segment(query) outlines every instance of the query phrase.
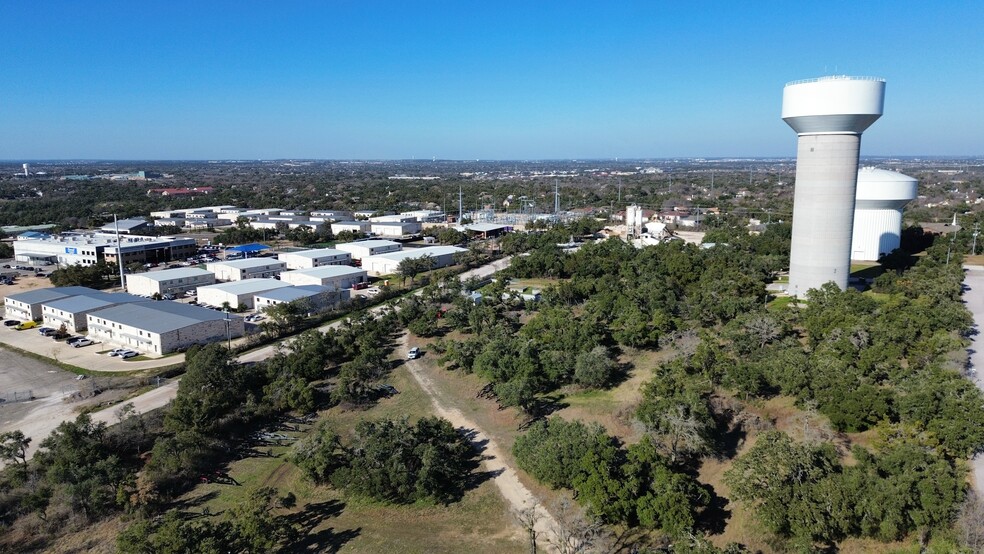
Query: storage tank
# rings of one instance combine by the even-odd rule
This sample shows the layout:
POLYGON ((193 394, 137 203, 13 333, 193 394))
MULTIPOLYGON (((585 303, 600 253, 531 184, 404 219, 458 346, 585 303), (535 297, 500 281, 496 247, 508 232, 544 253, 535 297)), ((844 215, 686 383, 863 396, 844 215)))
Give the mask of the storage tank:
POLYGON ((897 172, 870 167, 863 167, 858 172, 855 210, 851 253, 851 259, 861 261, 875 261, 882 255, 887 254, 899 247, 903 207, 917 196, 917 179, 897 172))
POLYGON ((808 291, 832 281, 842 289, 846 289, 850 270, 851 246, 861 134, 882 115, 885 83, 883 79, 867 77, 831 76, 788 83, 783 90, 782 118, 798 135, 797 158, 791 248, 789 294, 805 298, 808 291))

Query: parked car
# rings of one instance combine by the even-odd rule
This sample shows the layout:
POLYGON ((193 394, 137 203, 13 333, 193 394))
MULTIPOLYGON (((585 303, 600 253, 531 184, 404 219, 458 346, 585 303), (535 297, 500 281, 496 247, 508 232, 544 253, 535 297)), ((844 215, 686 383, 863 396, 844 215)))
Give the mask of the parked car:
POLYGON ((6 320, 3 322, 4 326, 11 327, 18 325, 20 322, 16 320, 6 320))
POLYGON ((80 380, 79 381, 86 379, 87 376, 83 374, 79 374, 78 376, 77 374, 76 380, 80 380))
POLYGON ((138 356, 139 354, 138 352, 131 350, 127 350, 121 354, 119 355, 123 359, 127 359, 138 356))
POLYGON ((122 348, 117 348, 112 350, 107 354, 110 356, 119 356, 123 353, 129 351, 128 349, 122 348))
POLYGON ((54 335, 58 332, 55 329, 47 327, 41 327, 37 329, 42 336, 49 337, 54 335))
POLYGON ((366 295, 369 296, 374 296, 379 294, 381 290, 377 287, 371 287, 367 289, 366 290, 366 295))
POLYGON ((19 324, 14 328, 17 330, 23 330, 35 328, 37 327, 37 323, 33 321, 26 321, 19 324))
POLYGON ((76 341, 72 343, 72 347, 78 348, 88 346, 94 344, 93 340, 86 338, 81 338, 81 340, 76 341))
POLYGON ((66 344, 71 345, 75 342, 81 340, 86 337, 78 336, 71 336, 67 338, 66 337, 65 342, 66 344))
POLYGON ((417 347, 413 347, 415 348, 411 348, 408 352, 407 359, 410 360, 414 360, 420 357, 420 353, 421 353, 420 349, 417 347))

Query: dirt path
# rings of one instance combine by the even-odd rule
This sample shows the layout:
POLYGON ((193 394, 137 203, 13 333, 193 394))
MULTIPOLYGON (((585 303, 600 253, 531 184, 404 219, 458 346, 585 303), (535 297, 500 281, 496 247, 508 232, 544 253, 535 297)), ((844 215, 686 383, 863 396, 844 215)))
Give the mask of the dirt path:
MULTIPOLYGON (((509 504, 513 511, 518 512, 535 505, 538 516, 536 527, 538 538, 538 546, 542 545, 545 550, 554 551, 548 543, 553 537, 554 531, 558 526, 551 514, 541 506, 538 500, 522 483, 513 468, 506 463, 500 447, 471 420, 458 409, 448 405, 447 401, 437 389, 435 383, 422 369, 418 360, 407 360, 407 367, 413 377, 430 398, 438 415, 450 421, 455 427, 468 432, 472 442, 482 445, 485 470, 496 475, 493 479, 503 497, 509 504)), ((397 351, 401 356, 406 357, 408 336, 405 332, 399 340, 397 351)))

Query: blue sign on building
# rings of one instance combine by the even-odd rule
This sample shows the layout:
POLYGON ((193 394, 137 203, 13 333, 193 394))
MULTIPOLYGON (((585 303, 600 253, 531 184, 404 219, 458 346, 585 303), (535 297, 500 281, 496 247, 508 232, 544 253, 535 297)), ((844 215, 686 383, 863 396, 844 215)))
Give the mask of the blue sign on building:
POLYGON ((65 247, 65 253, 68 254, 73 254, 77 255, 79 253, 78 252, 77 248, 73 247, 65 247))

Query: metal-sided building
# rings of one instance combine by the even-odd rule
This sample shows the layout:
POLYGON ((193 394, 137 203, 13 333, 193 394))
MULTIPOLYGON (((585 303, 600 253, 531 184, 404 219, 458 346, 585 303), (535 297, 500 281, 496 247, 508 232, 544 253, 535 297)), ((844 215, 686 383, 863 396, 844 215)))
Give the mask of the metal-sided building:
POLYGON ((88 335, 105 343, 117 345, 153 355, 161 355, 187 348, 196 344, 206 344, 241 336, 244 332, 244 320, 238 316, 176 302, 162 301, 145 301, 114 306, 90 313, 87 317, 88 335))
POLYGON ((277 277, 285 268, 285 263, 271 258, 262 257, 260 258, 250 258, 239 260, 216 262, 206 264, 206 270, 215 274, 216 281, 237 281, 251 279, 277 277))
POLYGON ((306 311, 313 312, 318 312, 337 305, 350 299, 350 289, 334 290, 328 287, 313 285, 304 285, 281 288, 256 294, 254 298, 254 307, 258 311, 283 303, 296 302, 301 303, 306 311))
POLYGON ((323 266, 334 265, 347 265, 351 263, 352 257, 351 253, 346 251, 335 249, 324 248, 322 249, 314 249, 278 254, 278 259, 285 263, 287 269, 291 270, 302 269, 306 269, 323 266))
POLYGON ((171 294, 181 294, 189 290, 193 290, 200 286, 212 285, 216 282, 215 275, 211 272, 199 268, 189 267, 128 275, 126 278, 127 290, 132 294, 147 296, 171 294))
POLYGON ((371 222, 369 232, 377 236, 397 238, 417 234, 421 232, 422 226, 420 222, 414 221, 407 221, 395 222, 371 222))
POLYGON ((366 221, 342 221, 331 223, 331 229, 333 234, 336 235, 343 232, 348 231, 356 233, 368 233, 370 230, 370 222, 366 221))
POLYGON ((220 307, 227 303, 233 309, 243 306, 250 309, 254 307, 254 296, 259 293, 291 286, 290 284, 275 279, 259 278, 204 286, 198 288, 198 302, 204 305, 220 307))
POLYGON ((38 320, 42 319, 42 307, 44 303, 60 299, 83 294, 94 294, 100 292, 89 287, 72 286, 68 287, 56 287, 32 290, 10 295, 5 298, 5 314, 8 319, 19 319, 23 321, 38 320))
POLYGON ((314 268, 283 272, 280 277, 283 282, 298 286, 307 285, 315 285, 328 287, 334 290, 351 288, 354 284, 367 281, 367 274, 366 270, 348 266, 323 266, 314 268))
POLYGON ((397 242, 386 240, 376 239, 345 243, 336 244, 335 249, 346 251, 350 253, 352 260, 360 260, 366 257, 392 252, 396 252, 402 250, 402 245, 397 242))
POLYGON ((64 325, 69 333, 81 333, 87 329, 87 315, 98 310, 121 304, 145 301, 143 299, 132 294, 95 292, 73 296, 45 302, 42 306, 42 317, 44 325, 57 329, 64 325))
POLYGON ((372 276, 388 275, 396 273, 398 265, 406 258, 431 257, 431 269, 443 268, 453 264, 453 254, 466 251, 466 249, 452 246, 434 246, 401 251, 366 257, 361 260, 363 268, 372 276))

